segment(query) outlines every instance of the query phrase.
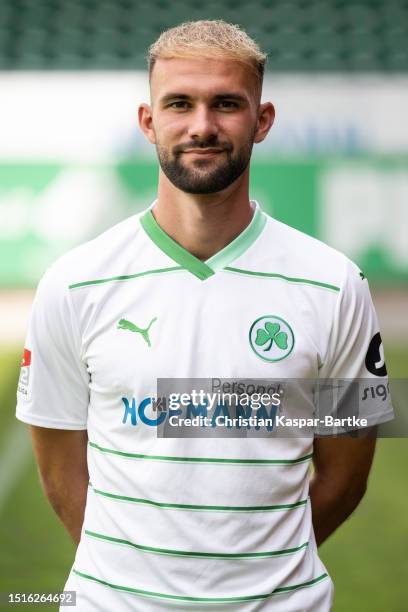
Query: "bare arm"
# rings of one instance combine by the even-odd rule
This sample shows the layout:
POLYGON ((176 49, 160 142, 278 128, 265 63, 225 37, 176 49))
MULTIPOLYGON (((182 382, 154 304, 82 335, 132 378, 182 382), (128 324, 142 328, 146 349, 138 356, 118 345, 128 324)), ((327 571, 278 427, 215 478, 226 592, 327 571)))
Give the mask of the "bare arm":
POLYGON ((317 544, 319 545, 342 524, 358 505, 364 495, 375 449, 376 440, 374 430, 369 436, 356 438, 348 437, 315 438, 313 460, 315 471, 310 488, 313 523, 317 544))
POLYGON ((31 426, 31 431, 33 446, 43 487, 49 501, 54 510, 77 545, 79 542, 84 513, 89 478, 87 463, 87 430, 72 431, 68 430, 61 430, 31 426))

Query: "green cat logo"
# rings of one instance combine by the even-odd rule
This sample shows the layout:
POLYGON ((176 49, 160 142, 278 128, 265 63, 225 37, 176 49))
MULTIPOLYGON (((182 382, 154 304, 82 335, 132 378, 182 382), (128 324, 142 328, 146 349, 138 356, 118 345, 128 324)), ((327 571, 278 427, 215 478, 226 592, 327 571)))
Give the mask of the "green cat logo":
POLYGON ((119 329, 129 330, 130 331, 140 333, 150 348, 151 344, 148 334, 151 326, 157 319, 155 316, 150 322, 147 328, 141 328, 126 319, 123 318, 119 320, 117 327, 119 329))
POLYGON ((251 347, 257 356, 265 361, 272 362, 280 361, 285 358, 292 352, 294 345, 294 335, 292 330, 288 323, 279 317, 272 315, 264 315, 252 323, 249 333, 249 339, 251 347))

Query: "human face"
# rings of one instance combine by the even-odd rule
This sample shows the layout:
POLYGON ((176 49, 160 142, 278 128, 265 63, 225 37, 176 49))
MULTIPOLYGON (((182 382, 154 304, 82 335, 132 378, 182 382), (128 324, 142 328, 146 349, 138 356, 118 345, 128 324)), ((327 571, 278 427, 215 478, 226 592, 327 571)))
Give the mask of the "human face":
POLYGON ((151 141, 155 143, 161 169, 172 184, 184 192, 196 194, 206 194, 219 192, 227 188, 243 174, 248 166, 257 129, 257 117, 258 103, 256 78, 246 67, 234 61, 222 59, 173 58, 158 60, 154 66, 151 82, 152 112, 151 125, 151 141))

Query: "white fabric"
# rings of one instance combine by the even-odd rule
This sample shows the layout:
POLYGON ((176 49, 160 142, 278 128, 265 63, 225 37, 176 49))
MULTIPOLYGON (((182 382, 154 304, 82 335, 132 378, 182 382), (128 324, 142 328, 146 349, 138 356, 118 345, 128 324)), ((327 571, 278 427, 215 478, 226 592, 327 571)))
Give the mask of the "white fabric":
MULTIPOLYGON (((297 460, 313 453, 313 438, 158 438, 155 426, 145 425, 136 409, 136 425, 125 411, 126 405, 138 407, 144 399, 155 395, 157 378, 270 378, 315 379, 319 377, 377 378, 366 370, 364 363, 369 341, 379 329, 366 280, 360 277, 358 268, 339 252, 269 217, 260 237, 229 267, 202 281, 186 270, 149 273, 131 279, 81 285, 70 289, 70 285, 176 267, 176 263, 147 236, 135 215, 59 259, 45 274, 37 290, 25 347, 32 352, 27 392, 18 393, 17 418, 29 424, 62 429, 88 429, 88 457, 90 485, 81 540, 72 568, 108 584, 183 597, 241 597, 269 593, 279 588, 306 583, 326 573, 315 546, 308 495, 309 462, 253 465, 247 461, 257 459, 297 460), (272 362, 261 359, 249 345, 250 324, 266 315, 275 315, 290 325, 295 338, 293 350, 286 358, 272 362), (308 541, 307 546, 289 554, 265 558, 233 559, 176 555, 170 551, 245 554, 298 548, 308 541), (156 504, 244 507, 298 504, 295 508, 252 511, 167 508, 156 504), (145 329, 156 316, 149 330, 150 347, 141 334, 117 327, 123 317, 145 329), (189 457, 246 460, 242 463, 188 462, 189 457), (185 457, 186 462, 154 459, 150 457, 185 457), (123 541, 116 543, 90 535, 86 531, 123 541), (136 546, 166 549, 168 554, 143 550, 136 546), (150 456, 144 458, 115 454, 108 450, 150 456), (247 272, 273 273, 280 277, 256 276, 247 272), (111 495, 134 499, 127 501, 111 495)), ((177 609, 253 611, 257 610, 325 612, 331 607, 333 585, 328 576, 317 583, 257 601, 206 604, 129 594, 71 573, 65 588, 77 590, 79 612, 177 609)), ((391 418, 392 409, 388 401, 375 404, 376 423, 391 418)), ((302 398, 300 410, 306 416, 314 416, 313 393, 302 398)), ((153 419, 158 415, 147 408, 146 415, 153 419)))

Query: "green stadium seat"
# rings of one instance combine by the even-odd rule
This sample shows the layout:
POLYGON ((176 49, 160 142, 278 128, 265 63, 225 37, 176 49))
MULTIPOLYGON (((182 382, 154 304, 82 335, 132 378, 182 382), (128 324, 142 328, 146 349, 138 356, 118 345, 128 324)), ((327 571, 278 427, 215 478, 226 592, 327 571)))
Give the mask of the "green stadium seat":
POLYGON ((387 69, 393 72, 408 72, 408 53, 407 49, 402 49, 393 53, 388 56, 386 65, 387 69))
POLYGON ((407 71, 406 51, 408 36, 408 0, 254 0, 250 3, 242 0, 150 0, 0 0, 0 66, 4 69, 49 69, 62 68, 111 69, 145 68, 146 47, 167 27, 192 19, 221 18, 241 25, 254 36, 270 55, 269 70, 326 70, 335 71, 380 70, 407 71))

